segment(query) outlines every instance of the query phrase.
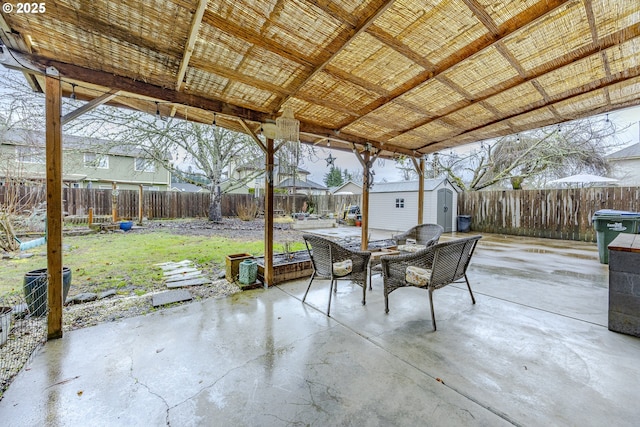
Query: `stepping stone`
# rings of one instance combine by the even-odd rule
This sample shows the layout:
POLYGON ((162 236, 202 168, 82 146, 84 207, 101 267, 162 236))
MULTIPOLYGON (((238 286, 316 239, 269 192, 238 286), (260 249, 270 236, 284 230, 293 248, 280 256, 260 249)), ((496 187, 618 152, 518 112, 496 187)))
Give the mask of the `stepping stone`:
POLYGON ((199 270, 195 268, 189 267, 183 267, 178 269, 169 271, 165 271, 163 275, 167 276, 180 274, 193 272, 198 272, 199 270))
POLYGON ((193 262, 189 260, 182 260, 184 261, 176 262, 168 262, 156 264, 155 265, 160 267, 161 269, 166 270, 170 270, 176 268, 188 266, 193 264, 193 262))
POLYGON ((192 300, 193 298, 188 290, 172 290, 153 295, 152 300, 152 306, 157 307, 164 305, 172 304, 173 303, 192 300))
POLYGON ((170 282, 169 281, 166 285, 168 289, 191 286, 197 286, 212 283, 209 279, 202 277, 196 278, 186 280, 170 282))
POLYGON ((165 277, 166 281, 166 282, 170 282, 201 277, 202 275, 201 271, 197 271, 195 272, 185 273, 172 275, 168 276, 165 277))

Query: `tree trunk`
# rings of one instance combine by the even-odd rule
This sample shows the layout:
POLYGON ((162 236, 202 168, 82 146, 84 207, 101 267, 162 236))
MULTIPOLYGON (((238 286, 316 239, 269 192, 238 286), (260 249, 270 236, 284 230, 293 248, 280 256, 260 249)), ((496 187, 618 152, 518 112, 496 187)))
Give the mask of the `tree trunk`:
POLYGON ((209 209, 209 215, 208 220, 218 223, 222 223, 221 202, 221 195, 220 186, 216 185, 211 193, 209 209))

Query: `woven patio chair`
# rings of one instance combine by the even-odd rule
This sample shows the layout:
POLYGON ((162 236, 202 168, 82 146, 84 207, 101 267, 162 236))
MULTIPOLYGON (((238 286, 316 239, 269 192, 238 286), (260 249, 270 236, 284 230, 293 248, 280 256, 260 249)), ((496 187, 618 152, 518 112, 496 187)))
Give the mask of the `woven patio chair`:
POLYGON ((382 256, 381 261, 384 284, 385 312, 389 313, 389 306, 388 297, 391 292, 402 287, 412 286, 428 290, 434 332, 436 328, 436 323, 433 304, 433 291, 452 283, 466 283, 473 305, 475 301, 466 273, 477 243, 481 236, 477 235, 436 244, 426 249, 417 252, 394 256, 382 256))
POLYGON ((417 245, 431 246, 435 242, 436 244, 444 231, 443 227, 437 224, 422 224, 413 227, 405 232, 391 237, 397 242, 397 246, 406 245, 408 239, 413 239, 417 245))
POLYGON ((330 309, 332 292, 337 290, 337 280, 347 280, 352 281, 363 287, 363 292, 362 305, 366 304, 367 269, 371 253, 366 251, 355 250, 346 248, 337 243, 322 237, 308 234, 304 234, 303 237, 312 262, 313 272, 302 301, 305 302, 308 293, 312 283, 315 279, 330 280, 329 300, 327 311, 327 316, 330 316, 330 309))

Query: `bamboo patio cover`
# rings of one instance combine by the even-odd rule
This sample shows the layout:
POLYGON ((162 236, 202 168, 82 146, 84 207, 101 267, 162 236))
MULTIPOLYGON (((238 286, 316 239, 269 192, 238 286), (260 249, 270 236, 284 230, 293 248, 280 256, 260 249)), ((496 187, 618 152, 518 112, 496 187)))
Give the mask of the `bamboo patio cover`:
MULTIPOLYGON (((5 1, 0 21, 0 36, 6 48, 0 61, 55 67, 60 73, 65 94, 70 95, 72 82, 79 99, 91 100, 112 90, 110 104, 169 115, 211 124, 216 113, 217 124, 236 130, 260 132, 263 123, 271 123, 287 104, 301 122, 301 140, 323 146, 331 139, 331 147, 349 149, 370 143, 383 156, 420 154, 640 104, 640 2, 633 0, 344 0, 193 0, 108 1, 104 0, 46 0, 44 13, 17 13, 18 2, 5 1)), ((34 73, 29 82, 37 89, 43 87, 43 77, 34 73)))

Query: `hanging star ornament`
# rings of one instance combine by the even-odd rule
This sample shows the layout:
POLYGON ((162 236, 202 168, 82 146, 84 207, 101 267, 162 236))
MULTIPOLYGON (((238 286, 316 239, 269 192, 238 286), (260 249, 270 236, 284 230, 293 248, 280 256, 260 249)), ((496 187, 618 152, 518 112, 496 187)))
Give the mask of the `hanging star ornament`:
POLYGON ((334 161, 337 159, 330 154, 328 155, 330 156, 325 159, 327 163, 327 167, 330 166, 334 166, 334 161))

